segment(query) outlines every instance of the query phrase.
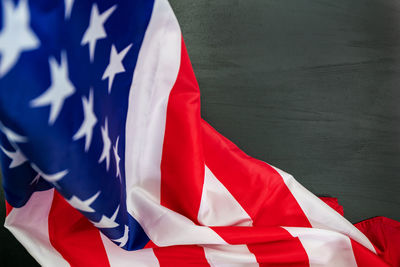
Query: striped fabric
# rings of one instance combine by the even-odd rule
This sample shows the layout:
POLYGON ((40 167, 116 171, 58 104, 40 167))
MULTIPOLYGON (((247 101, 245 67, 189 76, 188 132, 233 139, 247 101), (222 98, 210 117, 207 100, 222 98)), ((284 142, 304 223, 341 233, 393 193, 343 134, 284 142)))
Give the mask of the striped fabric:
MULTIPOLYGON (((79 170, 91 177, 81 176, 80 181, 67 177, 58 180, 46 173, 56 173, 55 169, 46 165, 51 159, 42 159, 40 147, 48 138, 40 137, 6 104, 5 85, 26 55, 35 52, 24 51, 13 66, 3 67, 6 63, 0 61, 3 79, 0 83, 0 113, 3 151, 20 151, 26 156, 25 167, 38 172, 42 182, 50 185, 31 188, 33 180, 13 176, 11 167, 13 158, 4 153, 1 158, 7 199, 7 213, 5 225, 41 265, 48 266, 233 266, 388 266, 368 238, 338 213, 298 183, 292 176, 277 168, 248 156, 201 119, 199 90, 182 37, 178 23, 167 0, 136 1, 139 12, 151 12, 143 15, 144 33, 132 47, 124 45, 129 52, 137 48, 138 53, 129 58, 132 66, 131 81, 126 90, 126 109, 121 124, 112 123, 109 115, 108 128, 114 127, 118 134, 110 138, 123 148, 120 166, 99 161, 106 178, 93 177, 89 170, 79 170), (111 178, 107 193, 104 188, 98 192, 85 184, 84 178, 95 184, 111 178), (16 198, 11 191, 17 186, 28 188, 16 198), (76 183, 91 193, 74 192, 76 183), (108 202, 117 204, 102 211, 100 204, 108 202), (24 144, 18 136, 33 140, 31 145, 24 144), (118 181, 118 170, 120 170, 121 186, 114 186, 114 181, 118 181), (112 221, 105 227, 103 220, 112 221)), ((75 18, 80 0, 66 0, 62 10, 63 18, 75 18)), ((86 58, 97 61, 99 47, 92 50, 90 41, 82 42, 81 48, 86 50, 86 58)), ((96 7, 101 18, 109 17, 121 7, 112 5, 96 7)), ((56 127, 62 115, 68 117, 63 109, 51 117, 47 108, 45 123, 56 127)), ((109 84, 112 77, 104 80, 104 93, 112 95, 118 88, 109 84)), ((82 151, 91 147, 87 140, 68 137, 71 142, 80 142, 82 151)), ((99 122, 94 130, 107 129, 107 120, 99 122)), ((74 148, 63 152, 66 158, 75 157, 74 148)), ((31 12, 40 12, 31 0, 31 12)), ((4 1, 4 12, 11 5, 11 1, 4 1)), ((90 92, 86 93, 86 102, 90 102, 90 92)), ((74 133, 79 127, 79 122, 74 124, 74 133)), ((101 151, 97 151, 95 162, 99 159, 101 151)), ((117 160, 117 155, 112 154, 111 161, 117 160)), ((118 54, 126 50, 116 47, 118 54)), ((114 103, 112 108, 116 109, 120 103, 114 103)), ((28 1, 20 0, 19 6, 28 1)), ((80 169, 89 168, 79 164, 80 169)), ((45 45, 41 36, 40 45, 45 45)))

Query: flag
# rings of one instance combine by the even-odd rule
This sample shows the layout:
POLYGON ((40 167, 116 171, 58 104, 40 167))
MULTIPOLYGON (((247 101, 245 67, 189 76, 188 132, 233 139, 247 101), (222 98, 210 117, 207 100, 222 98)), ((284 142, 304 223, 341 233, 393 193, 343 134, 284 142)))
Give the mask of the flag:
POLYGON ((382 217, 354 226, 328 205, 301 186, 292 176, 277 168, 248 156, 201 119, 199 90, 176 18, 166 0, 104 1, 58 0, 4 0, 1 5, 0 48, 0 142, 3 183, 7 208, 5 225, 42 266, 335 266, 398 266, 400 261, 396 251, 400 249, 399 223, 382 217))

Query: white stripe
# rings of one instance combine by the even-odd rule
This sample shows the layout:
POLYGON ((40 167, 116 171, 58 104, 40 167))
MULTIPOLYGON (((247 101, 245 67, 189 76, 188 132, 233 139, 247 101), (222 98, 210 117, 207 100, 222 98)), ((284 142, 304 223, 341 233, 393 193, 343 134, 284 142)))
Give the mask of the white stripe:
POLYGON ((330 230, 338 232, 350 237, 375 253, 375 249, 367 237, 342 216, 331 208, 321 200, 306 189, 293 178, 294 177, 277 168, 272 166, 282 177, 285 183, 312 225, 312 227, 322 229, 330 230))
POLYGON ((123 249, 116 245, 100 232, 101 238, 111 267, 129 267, 133 266, 138 267, 155 266, 159 266, 159 263, 152 249, 144 249, 133 251, 128 251, 123 249))
MULTIPOLYGON (((164 136, 166 119, 166 112, 169 95, 178 75, 181 55, 181 32, 177 21, 169 4, 166 0, 155 0, 152 15, 140 50, 130 91, 126 128, 125 162, 127 194, 136 186, 143 188, 150 194, 155 201, 160 202, 160 169, 164 136)), ((128 210, 133 209, 128 201, 128 210)))
POLYGON ((129 98, 126 132, 126 163, 127 205, 128 211, 141 225, 152 241, 159 246, 165 246, 185 244, 225 244, 227 243, 208 227, 197 226, 187 218, 160 205, 161 174, 160 170, 166 119, 166 113, 169 95, 178 75, 181 57, 181 34, 179 25, 169 4, 166 0, 156 0, 154 4, 153 13, 142 44, 135 70, 129 98))
POLYGON ((70 266, 67 262, 50 243, 48 227, 48 218, 54 195, 54 189, 38 192, 33 193, 28 202, 22 208, 13 208, 10 213, 6 218, 5 223, 5 227, 9 229, 18 240, 27 250, 42 266, 56 267, 70 266))
POLYGON ((198 220, 202 225, 213 226, 252 226, 252 220, 246 212, 226 188, 214 175, 209 168, 205 165, 205 176, 200 206, 198 214, 198 220))
POLYGON ((354 256, 350 239, 346 236, 337 232, 333 231, 311 228, 283 227, 285 229, 294 237, 298 237, 308 255, 310 267, 335 267, 339 266, 344 267, 358 267, 354 256))
POLYGON ((131 202, 132 210, 138 213, 134 213, 135 217, 141 225, 146 233, 153 242, 158 246, 186 245, 193 244, 227 244, 221 237, 208 227, 195 225, 190 219, 165 207, 161 206, 158 202, 154 202, 151 196, 146 191, 136 186, 127 200, 131 202))
MULTIPOLYGON (((246 212, 226 188, 215 176, 207 166, 205 166, 205 175, 201 200, 198 216, 199 223, 203 225, 214 226, 252 226, 252 220, 246 212)), ((255 255, 251 253, 246 245, 205 245, 203 247, 208 263, 212 266, 259 266, 256 259, 255 255)))
POLYGON ((259 265, 254 255, 248 249, 246 245, 206 245, 208 246, 203 246, 208 263, 212 266, 237 267, 241 266, 252 267, 258 267, 259 265))

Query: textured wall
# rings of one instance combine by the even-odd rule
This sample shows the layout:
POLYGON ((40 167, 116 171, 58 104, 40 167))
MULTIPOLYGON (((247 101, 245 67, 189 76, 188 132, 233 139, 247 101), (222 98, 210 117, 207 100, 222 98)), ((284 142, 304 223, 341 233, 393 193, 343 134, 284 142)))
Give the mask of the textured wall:
POLYGON ((291 0, 182 1, 174 0, 171 3, 178 17, 202 94, 202 114, 206 120, 250 155, 268 162, 294 175, 303 185, 316 194, 327 194, 338 197, 345 210, 345 216, 353 222, 380 214, 400 221, 400 16, 400 2, 379 0, 339 0, 334 2, 327 0, 291 0))
MULTIPOLYGON (((400 2, 396 0, 245 0, 195 0, 170 0, 180 23, 202 94, 202 115, 208 122, 252 156, 268 162, 294 175, 303 185, 316 194, 327 194, 338 197, 345 210, 345 216, 353 222, 380 214, 400 221, 400 42, 400 2)), ((11 266, 11 261, 7 262, 5 258, 12 258, 18 261, 12 266, 34 266, 25 252, 3 228, 0 232, 1 247, 0 266, 11 266)))

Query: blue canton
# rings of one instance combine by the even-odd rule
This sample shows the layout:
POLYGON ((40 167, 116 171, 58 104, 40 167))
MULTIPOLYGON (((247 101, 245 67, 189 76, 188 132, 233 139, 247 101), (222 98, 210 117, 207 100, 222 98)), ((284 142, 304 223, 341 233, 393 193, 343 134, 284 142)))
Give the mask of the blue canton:
POLYGON ((125 128, 129 94, 138 54, 152 13, 153 1, 147 0, 137 1, 37 0, 3 0, 0 8, 0 156, 6 200, 14 207, 22 207, 34 192, 55 188, 68 202, 85 216, 109 238, 125 250, 142 249, 149 240, 139 223, 127 211, 125 181, 125 128))

